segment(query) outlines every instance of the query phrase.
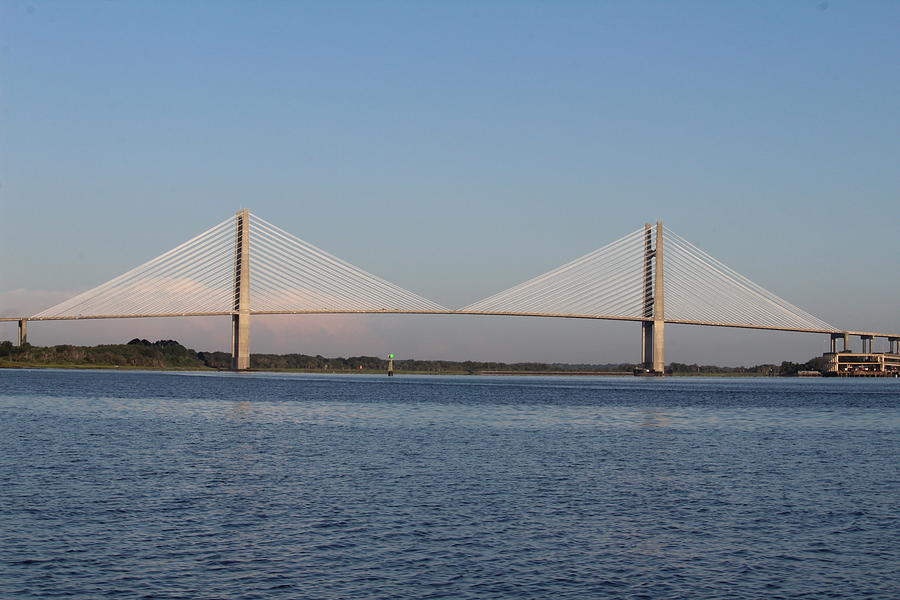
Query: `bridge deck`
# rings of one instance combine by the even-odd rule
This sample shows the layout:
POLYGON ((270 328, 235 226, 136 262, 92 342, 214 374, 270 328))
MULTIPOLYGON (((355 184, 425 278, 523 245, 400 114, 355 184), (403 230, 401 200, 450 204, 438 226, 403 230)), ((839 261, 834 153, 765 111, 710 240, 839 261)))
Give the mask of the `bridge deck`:
MULTIPOLYGON (((650 318, 625 316, 547 313, 472 311, 451 310, 441 311, 359 310, 311 310, 307 311, 251 311, 250 315, 314 315, 337 314, 373 314, 448 315, 504 316, 580 319, 645 322, 653 322, 650 318)), ((764 330, 806 333, 833 334, 844 334, 856 336, 869 336, 888 339, 900 337, 900 334, 894 334, 845 330, 813 329, 757 325, 752 324, 672 319, 665 319, 665 323, 670 324, 764 330)), ((0 322, 14 322, 22 320, 33 321, 85 320, 104 319, 185 317, 208 316, 231 316, 237 314, 234 310, 224 312, 195 312, 173 313, 82 315, 43 317, 0 317, 0 322)))

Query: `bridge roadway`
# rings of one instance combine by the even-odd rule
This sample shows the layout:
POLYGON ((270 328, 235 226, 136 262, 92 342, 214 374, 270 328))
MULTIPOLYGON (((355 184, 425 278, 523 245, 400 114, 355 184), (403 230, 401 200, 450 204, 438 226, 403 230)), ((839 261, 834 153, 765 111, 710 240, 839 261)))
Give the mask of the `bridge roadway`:
MULTIPOLYGON (((337 310, 283 311, 251 311, 249 315, 278 315, 359 314, 463 315, 537 317, 645 322, 653 322, 653 318, 607 315, 560 314, 552 313, 497 312, 481 311, 416 311, 382 310, 373 311, 337 310)), ((814 329, 703 321, 672 319, 666 318, 664 323, 702 326, 765 330, 850 336, 858 336, 862 338, 882 338, 894 342, 900 340, 900 334, 894 334, 846 330, 814 329)), ((109 319, 214 316, 235 316, 239 311, 224 311, 222 312, 195 312, 171 313, 84 315, 41 317, 0 317, 0 322, 43 321, 109 319)))

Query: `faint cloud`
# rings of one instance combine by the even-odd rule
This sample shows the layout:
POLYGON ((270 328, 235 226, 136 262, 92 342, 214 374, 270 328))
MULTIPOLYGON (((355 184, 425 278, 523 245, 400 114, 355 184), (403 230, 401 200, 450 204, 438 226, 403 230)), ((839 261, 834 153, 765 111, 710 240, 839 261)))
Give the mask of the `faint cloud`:
POLYGON ((272 315, 254 317, 251 326, 251 345, 256 352, 271 353, 301 353, 315 355, 355 348, 360 350, 349 354, 364 354, 379 346, 379 337, 370 325, 372 317, 360 315, 272 315))
POLYGON ((31 316, 70 297, 74 296, 77 292, 69 291, 31 290, 21 288, 0 293, 0 317, 12 317, 31 316))

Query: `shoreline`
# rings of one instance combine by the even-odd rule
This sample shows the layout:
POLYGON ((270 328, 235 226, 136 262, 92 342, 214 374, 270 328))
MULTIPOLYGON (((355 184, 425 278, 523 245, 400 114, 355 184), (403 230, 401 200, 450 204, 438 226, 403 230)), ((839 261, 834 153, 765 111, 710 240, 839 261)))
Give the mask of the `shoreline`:
MULTIPOLYGON (((57 364, 35 363, 17 363, 6 361, 0 361, 0 370, 7 369, 13 370, 21 369, 129 371, 166 372, 229 373, 238 373, 230 369, 220 369, 209 367, 195 367, 139 366, 100 364, 57 364)), ((542 377, 636 377, 632 372, 593 371, 477 371, 473 372, 462 370, 432 371, 407 371, 394 369, 394 375, 469 376, 502 377, 519 376, 542 377)), ((382 375, 387 377, 386 371, 365 369, 359 370, 272 369, 251 369, 241 373, 270 373, 340 375, 382 375)), ((751 373, 679 373, 667 374, 665 377, 719 378, 759 378, 764 377, 793 378, 797 377, 751 373)))
MULTIPOLYGON (((277 354, 256 353, 250 365, 250 372, 382 375, 392 368, 396 374, 508 376, 512 375, 577 377, 596 376, 618 377, 650 374, 638 364, 629 362, 583 363, 549 362, 513 362, 431 359, 419 359, 385 360, 378 356, 323 357, 299 353, 277 354)), ((154 342, 135 338, 124 344, 104 344, 93 346, 56 345, 43 347, 26 344, 15 346, 9 341, 0 342, 0 368, 131 370, 213 372, 232 371, 233 357, 229 353, 221 351, 198 351, 186 347, 174 340, 158 340, 154 342)), ((667 365, 668 375, 678 377, 754 377, 787 376, 822 371, 821 356, 802 363, 783 361, 780 366, 768 363, 750 366, 727 366, 672 363, 667 365)))

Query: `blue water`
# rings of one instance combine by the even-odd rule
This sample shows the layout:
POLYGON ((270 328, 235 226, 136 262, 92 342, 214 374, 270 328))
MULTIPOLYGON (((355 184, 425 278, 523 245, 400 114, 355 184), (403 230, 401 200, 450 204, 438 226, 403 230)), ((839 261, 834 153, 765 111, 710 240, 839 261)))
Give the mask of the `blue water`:
POLYGON ((900 585, 900 380, 397 377, 42 371, 0 371, 0 598, 294 599, 381 598, 728 598, 899 598, 900 585))

